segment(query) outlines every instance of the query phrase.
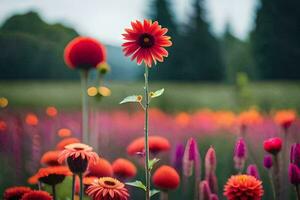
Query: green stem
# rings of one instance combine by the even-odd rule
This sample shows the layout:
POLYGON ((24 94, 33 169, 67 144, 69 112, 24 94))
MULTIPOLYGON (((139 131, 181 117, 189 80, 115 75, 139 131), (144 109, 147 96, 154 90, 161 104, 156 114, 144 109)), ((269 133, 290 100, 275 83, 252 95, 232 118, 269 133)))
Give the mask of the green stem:
POLYGON ((279 158, 278 154, 277 154, 273 156, 274 160, 273 171, 273 176, 274 186, 275 190, 276 198, 275 197, 276 200, 281 199, 280 182, 280 168, 279 161, 278 157, 279 158))
POLYGON ((56 200, 56 185, 52 185, 52 190, 53 200, 56 200))
POLYGON ((149 100, 149 91, 148 78, 149 70, 147 66, 145 66, 145 75, 144 73, 145 81, 145 85, 144 89, 145 93, 145 125, 144 129, 145 137, 145 169, 146 187, 146 200, 150 200, 150 179, 149 160, 149 152, 148 133, 148 118, 149 100))
POLYGON ((80 182, 80 200, 83 200, 84 189, 83 186, 83 178, 82 173, 79 174, 80 182))
POLYGON ((269 174, 269 178, 271 183, 271 185, 273 196, 273 200, 277 199, 276 198, 275 188, 274 185, 272 173, 269 171, 268 174, 269 174))
POLYGON ((71 193, 72 197, 71 195, 71 200, 74 200, 75 188, 75 182, 76 176, 77 175, 73 174, 72 179, 72 195, 71 193))
POLYGON ((88 125, 89 121, 88 120, 88 101, 87 90, 88 72, 87 70, 82 70, 81 73, 81 79, 82 97, 82 141, 87 144, 89 143, 89 138, 88 131, 89 133, 88 127, 89 129, 88 125))
POLYGON ((297 200, 300 200, 300 196, 299 185, 295 186, 295 188, 297 195, 297 200))
POLYGON ((166 191, 161 191, 160 194, 160 200, 168 200, 168 192, 166 191))

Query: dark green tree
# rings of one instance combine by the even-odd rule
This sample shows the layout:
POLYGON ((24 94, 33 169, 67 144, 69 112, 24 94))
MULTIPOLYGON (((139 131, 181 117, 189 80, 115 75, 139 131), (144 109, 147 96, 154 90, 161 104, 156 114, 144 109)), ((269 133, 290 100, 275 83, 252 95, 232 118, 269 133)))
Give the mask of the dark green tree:
POLYGON ((253 43, 254 59, 261 73, 263 79, 300 79, 300 8, 300 0, 277 0, 271 1, 265 0, 261 0, 261 3, 257 11, 256 22, 256 26, 251 37, 253 43))
POLYGON ((224 76, 224 65, 222 60, 220 48, 218 40, 213 36, 209 30, 209 26, 205 19, 203 5, 203 0, 195 0, 193 6, 194 10, 186 26, 184 35, 181 41, 181 56, 184 57, 184 61, 182 65, 177 69, 181 70, 178 73, 178 79, 196 81, 200 80, 217 81, 223 80, 224 76))

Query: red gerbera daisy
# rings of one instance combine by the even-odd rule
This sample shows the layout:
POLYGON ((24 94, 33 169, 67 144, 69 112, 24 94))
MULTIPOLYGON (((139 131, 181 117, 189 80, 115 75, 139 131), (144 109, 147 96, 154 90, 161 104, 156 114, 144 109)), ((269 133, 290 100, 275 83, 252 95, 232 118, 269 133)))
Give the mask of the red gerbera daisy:
POLYGON ((86 176, 92 176, 100 178, 101 177, 109 177, 113 175, 113 170, 111 164, 105 159, 101 158, 100 157, 96 163, 91 162, 90 164, 89 162, 88 170, 87 170, 88 172, 86 176))
POLYGON ((65 49, 64 56, 66 64, 71 68, 75 68, 88 69, 97 67, 97 65, 106 60, 106 51, 104 45, 103 45, 98 41, 92 38, 86 37, 78 37, 69 42, 65 49))
MULTIPOLYGON (((165 138, 160 136, 149 136, 149 149, 151 153, 156 154, 162 151, 166 151, 170 149, 170 145, 169 141, 165 138)), ((131 142, 127 148, 127 152, 129 155, 133 155, 138 153, 144 151, 145 141, 144 142, 144 137, 140 137, 131 142)))
POLYGON ((127 189, 126 190, 125 185, 116 179, 109 177, 104 177, 100 178, 89 186, 86 192, 93 200, 127 200, 129 196, 127 189))
POLYGON ((75 144, 70 144, 66 146, 65 145, 65 150, 63 150, 60 154, 58 159, 59 163, 63 163, 66 159, 70 169, 72 172, 77 174, 85 172, 90 161, 96 163, 99 158, 97 154, 98 153, 93 152, 93 148, 85 144, 79 143, 73 143, 75 144))
POLYGON ((156 65, 156 61, 163 62, 163 58, 168 56, 168 52, 166 51, 164 47, 168 47, 172 45, 172 42, 170 41, 170 37, 165 35, 169 29, 163 28, 159 25, 157 21, 153 22, 153 24, 151 20, 144 20, 143 23, 137 20, 135 22, 131 22, 132 29, 126 28, 125 33, 121 35, 123 35, 126 42, 122 44, 125 56, 131 56, 132 54, 131 60, 136 59, 138 64, 140 64, 143 62, 149 67, 151 67, 153 61, 156 65))
POLYGON ((72 138, 74 137, 70 138, 67 138, 63 139, 56 145, 56 149, 59 150, 63 150, 65 146, 70 145, 68 144, 79 143, 80 141, 80 140, 76 138, 72 138))
POLYGON ((67 176, 71 175, 71 173, 68 168, 69 167, 63 166, 52 166, 50 167, 40 168, 36 175, 35 175, 37 179, 46 184, 53 185, 55 185, 62 182, 65 178, 67 176))
POLYGON ((42 157, 41 158, 40 163, 45 165, 52 166, 56 166, 60 165, 58 161, 58 157, 61 151, 49 151, 45 153, 44 153, 42 157))
POLYGON ((169 166, 164 165, 157 169, 153 175, 152 179, 155 186, 163 190, 168 190, 175 189, 178 187, 180 182, 180 178, 176 170, 173 168, 169 166))
POLYGON ((22 198, 21 200, 53 200, 52 196, 48 193, 44 191, 33 191, 26 193, 22 198))
POLYGON ((28 187, 18 186, 19 187, 14 187, 8 188, 4 191, 4 195, 3 199, 6 200, 20 200, 24 194, 25 194, 31 191, 32 190, 28 187))
POLYGON ((137 170, 134 164, 130 161, 126 159, 120 158, 116 160, 115 160, 112 165, 113 171, 115 176, 116 176, 122 179, 131 178, 135 176, 137 172, 137 170))
POLYGON ((259 200, 262 198, 264 191, 263 192, 262 182, 258 180, 254 177, 249 175, 238 175, 234 176, 231 176, 227 182, 224 188, 224 196, 226 196, 228 200, 241 200, 239 199, 248 200, 259 200))

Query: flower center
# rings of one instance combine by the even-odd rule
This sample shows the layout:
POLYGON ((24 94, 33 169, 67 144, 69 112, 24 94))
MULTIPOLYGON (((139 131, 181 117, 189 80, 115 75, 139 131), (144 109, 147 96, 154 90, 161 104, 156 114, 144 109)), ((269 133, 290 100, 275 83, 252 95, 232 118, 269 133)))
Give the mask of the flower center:
POLYGON ((104 181, 105 184, 110 186, 114 186, 115 184, 115 182, 106 180, 107 181, 104 181))
POLYGON ((80 147, 75 147, 74 149, 78 151, 84 150, 84 148, 80 147))
POLYGON ((143 48, 151 48, 155 43, 155 39, 151 34, 145 33, 143 34, 141 34, 138 40, 139 47, 140 45, 143 48))

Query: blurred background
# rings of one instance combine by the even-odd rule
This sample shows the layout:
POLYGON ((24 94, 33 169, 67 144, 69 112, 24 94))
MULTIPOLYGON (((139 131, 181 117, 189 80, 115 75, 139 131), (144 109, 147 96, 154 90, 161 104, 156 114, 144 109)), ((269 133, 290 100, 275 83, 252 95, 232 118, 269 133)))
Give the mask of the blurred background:
MULTIPOLYGON (((170 139, 175 133, 180 135, 173 143, 172 152, 176 143, 183 143, 191 136, 197 137, 203 133, 208 138, 199 141, 203 155, 211 143, 215 146, 217 152, 228 152, 220 161, 223 171, 219 171, 221 188, 230 174, 234 171, 233 167, 224 164, 232 162, 231 156, 235 138, 229 134, 216 137, 209 133, 232 133, 236 127, 220 131, 211 117, 210 112, 221 110, 230 110, 233 114, 255 107, 263 116, 275 109, 292 109, 300 111, 300 0, 278 0, 274 1, 262 0, 171 0, 90 0, 86 1, 74 0, 0 0, 0 106, 0 121, 5 122, 7 126, 0 126, 4 131, 16 133, 14 136, 2 134, 1 159, 5 160, 0 177, 0 193, 5 187, 15 184, 26 183, 26 178, 33 173, 26 163, 22 155, 31 151, 30 144, 38 143, 38 153, 33 154, 37 160, 42 153, 54 147, 59 138, 52 138, 51 143, 47 135, 53 135, 61 128, 69 128, 75 136, 80 136, 80 109, 81 103, 79 75, 76 70, 69 70, 63 59, 64 46, 77 35, 92 36, 106 45, 109 65, 111 69, 103 84, 111 89, 111 96, 100 99, 90 98, 92 120, 91 127, 97 137, 106 137, 104 141, 94 144, 110 161, 121 155, 124 149, 113 150, 109 149, 110 142, 114 143, 112 133, 126 138, 123 142, 117 141, 118 146, 126 148, 131 139, 141 135, 143 118, 136 105, 119 106, 119 102, 127 95, 143 93, 143 67, 139 66, 123 55, 121 47, 124 28, 129 27, 132 20, 148 18, 158 20, 160 24, 169 29, 168 35, 172 36, 173 46, 168 49, 169 57, 150 70, 150 89, 155 90, 165 87, 165 94, 153 102, 154 112, 151 130, 170 139), (39 122, 39 127, 34 127, 35 136, 30 135, 32 130, 24 120, 28 113, 35 113, 39 122), (57 109, 60 117, 54 120, 48 119, 45 110, 50 105, 57 109), (8 166, 15 165, 19 171, 15 174, 8 166), (3 180, 7 174, 14 174, 12 180, 3 180), (224 138, 229 140, 228 144, 223 144, 224 138), (190 127, 191 122, 199 125, 190 127), (23 132, 31 137, 22 136, 23 132), (160 120, 166 120, 163 126, 160 120)), ((266 134, 273 135, 279 134, 278 128, 268 123, 258 127, 255 131, 261 133, 268 129, 266 134)), ((95 72, 90 75, 89 86, 97 85, 95 72)), ((172 155, 165 155, 165 163, 171 160, 172 155)), ((224 118, 227 123, 232 119, 230 114, 224 118)), ((269 189, 265 194, 272 195, 269 189)))

